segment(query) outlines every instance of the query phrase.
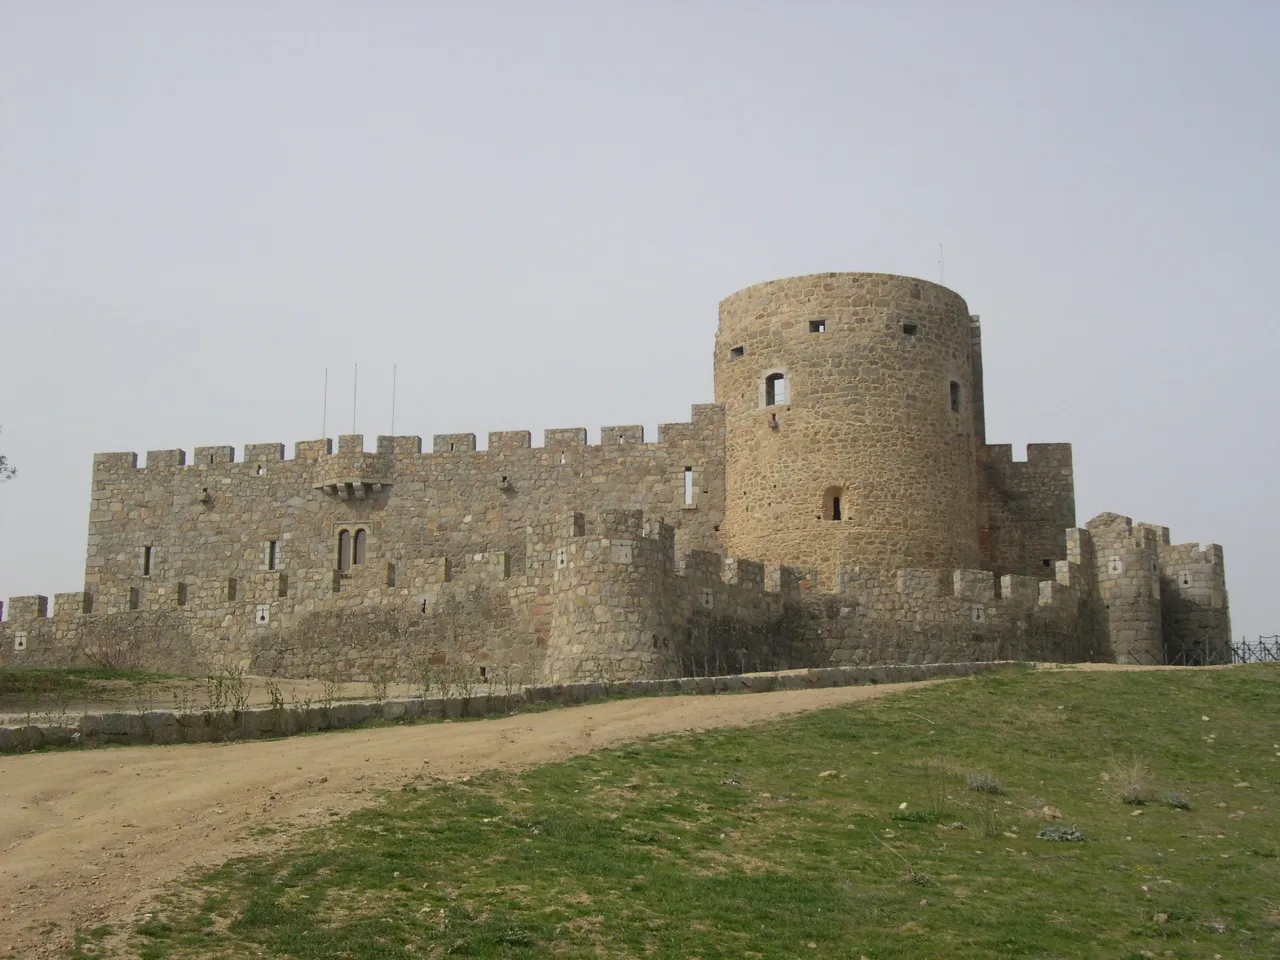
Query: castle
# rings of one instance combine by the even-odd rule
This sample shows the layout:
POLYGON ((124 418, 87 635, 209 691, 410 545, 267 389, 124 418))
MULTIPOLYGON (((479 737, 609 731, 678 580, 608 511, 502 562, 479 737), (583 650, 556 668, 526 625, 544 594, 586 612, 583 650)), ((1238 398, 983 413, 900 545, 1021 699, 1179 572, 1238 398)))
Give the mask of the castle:
POLYGON ((437 435, 425 454, 418 436, 380 436, 370 453, 359 435, 296 443, 292 460, 281 443, 205 447, 151 451, 140 469, 135 452, 95 455, 84 592, 12 599, 0 629, 0 663, 57 666, 94 664, 196 674, 233 667, 271 676, 406 677, 425 667, 467 671, 476 683, 515 671, 528 682, 667 677, 756 669, 1002 659, 1211 662, 1230 644, 1222 548, 1171 544, 1167 529, 1106 513, 1077 529, 1070 444, 1030 444, 1025 463, 986 441, 980 324, 959 295, 931 282, 884 274, 826 273, 752 285, 722 301, 714 355, 715 403, 695 406, 689 423, 663 424, 651 442, 639 426, 604 427, 595 446, 582 428, 549 430, 536 448, 528 431, 492 432, 483 451, 472 434, 437 435))

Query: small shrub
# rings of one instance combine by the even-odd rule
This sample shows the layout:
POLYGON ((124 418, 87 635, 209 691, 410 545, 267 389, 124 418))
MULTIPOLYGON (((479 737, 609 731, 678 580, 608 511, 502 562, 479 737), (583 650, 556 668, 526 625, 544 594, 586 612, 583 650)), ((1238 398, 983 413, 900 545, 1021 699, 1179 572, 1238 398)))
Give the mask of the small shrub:
POLYGON ((970 791, 992 795, 1000 795, 1004 793, 1004 789, 999 779, 992 775, 979 773, 967 775, 966 782, 966 788, 970 791))
POLYGON ((1084 836, 1074 827, 1065 827, 1057 825, 1051 825, 1041 830, 1037 835, 1037 839, 1060 842, 1080 842, 1084 840, 1084 836))
POLYGON ((1110 773, 1111 781, 1119 799, 1124 804, 1140 806, 1153 802, 1157 795, 1152 782, 1149 769, 1146 763, 1141 757, 1136 756, 1127 761, 1114 764, 1110 773))
POLYGON ((1182 810, 1191 810, 1191 805, 1189 799, 1183 794, 1176 792, 1171 792, 1164 795, 1161 799, 1164 804, 1170 808, 1182 810))

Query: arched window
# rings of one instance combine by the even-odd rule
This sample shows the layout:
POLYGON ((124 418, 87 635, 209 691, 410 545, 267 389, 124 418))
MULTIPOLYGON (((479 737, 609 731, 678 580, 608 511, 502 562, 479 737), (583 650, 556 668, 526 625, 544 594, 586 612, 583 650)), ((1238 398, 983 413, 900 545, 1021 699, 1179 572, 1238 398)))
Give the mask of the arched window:
POLYGON ((785 405, 788 401, 788 386, 784 373, 772 373, 765 377, 765 391, 764 406, 785 405))
POLYGON ((843 519, 843 492, 841 487, 833 486, 826 489, 824 496, 824 519, 831 521, 839 521, 843 519))
POLYGON ((366 554, 366 540, 367 538, 365 529, 357 529, 354 535, 354 541, 352 561, 353 564, 361 564, 365 562, 366 554))
POLYGON ((950 410, 958 413, 961 409, 961 385, 956 381, 951 381, 949 389, 950 391, 950 410))
POLYGON ((343 530, 339 532, 338 543, 338 570, 344 572, 350 568, 351 562, 351 533, 347 530, 343 530))

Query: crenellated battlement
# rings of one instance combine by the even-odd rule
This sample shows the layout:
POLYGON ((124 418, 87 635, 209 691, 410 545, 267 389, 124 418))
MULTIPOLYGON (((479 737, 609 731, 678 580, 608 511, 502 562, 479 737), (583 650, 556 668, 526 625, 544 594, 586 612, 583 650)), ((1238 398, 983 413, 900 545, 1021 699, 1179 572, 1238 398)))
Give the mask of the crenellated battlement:
MULTIPOLYGON (((336 453, 332 437, 295 442, 293 458, 285 458, 286 444, 279 442, 245 444, 241 460, 236 457, 236 447, 225 445, 195 447, 190 458, 182 448, 148 451, 140 468, 136 452, 102 452, 94 455, 95 472, 112 473, 128 470, 170 470, 181 467, 204 468, 236 464, 254 464, 295 461, 311 462, 334 456, 363 454, 389 457, 395 460, 417 461, 424 456, 422 437, 414 435, 377 435, 374 451, 365 451, 363 434, 338 435, 336 453)), ((694 405, 690 422, 660 423, 656 440, 646 442, 643 425, 601 426, 599 444, 588 444, 586 427, 545 429, 542 445, 533 445, 531 430, 489 431, 486 448, 479 448, 476 433, 433 434, 431 452, 425 456, 440 454, 506 454, 527 451, 557 451, 572 447, 600 451, 626 447, 651 447, 667 444, 684 444, 705 438, 705 431, 722 431, 722 409, 716 404, 694 405)))

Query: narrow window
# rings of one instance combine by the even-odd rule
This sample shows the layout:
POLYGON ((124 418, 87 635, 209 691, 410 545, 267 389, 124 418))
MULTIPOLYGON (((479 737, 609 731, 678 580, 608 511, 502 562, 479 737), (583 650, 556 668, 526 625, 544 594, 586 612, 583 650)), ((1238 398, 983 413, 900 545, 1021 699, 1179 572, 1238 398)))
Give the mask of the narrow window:
POLYGON ((449 445, 449 450, 450 452, 454 452, 455 448, 455 446, 454 442, 450 442, 449 445))
POLYGON ((143 549, 143 576, 147 577, 151 576, 152 568, 153 546, 145 546, 143 549))
POLYGON ((176 606, 185 606, 187 602, 187 587, 184 581, 176 584, 176 606))
POLYGON ((745 353, 745 346, 736 346, 731 348, 730 353, 731 359, 737 359, 743 357, 745 353))
POLYGON ((694 501, 694 475, 692 466, 686 466, 684 472, 684 501, 685 505, 693 505, 694 501))
POLYGON ((228 579, 227 584, 227 598, 228 602, 233 602, 237 600, 238 586, 237 579, 233 577, 228 579))
POLYGON ((483 666, 479 668, 480 672, 480 676, 481 680, 487 682, 487 667, 483 666))
POLYGON ((959 383, 955 381, 950 381, 950 410, 958 413, 961 409, 961 388, 959 383))
POLYGON ((842 504, 843 491, 841 487, 833 486, 826 490, 824 496, 824 519, 831 521, 839 521, 843 519, 842 504))
POLYGON ((916 336, 918 332, 918 327, 917 323, 905 322, 901 326, 902 333, 906 336, 916 336))
POLYGON ((338 543, 338 570, 344 572, 348 570, 350 566, 351 556, 351 537, 350 532, 346 530, 342 530, 339 534, 338 543))
POLYGON ((288 576, 285 574, 281 574, 278 581, 278 597, 287 597, 288 593, 288 576))
POLYGON ((386 586, 393 589, 396 585, 396 567, 394 563, 389 563, 387 566, 387 571, 386 586))
POLYGON ((136 611, 139 607, 139 591, 137 587, 130 587, 128 592, 127 605, 129 611, 136 611))
POLYGON ((809 333, 822 333, 826 332, 826 323, 825 319, 809 320, 809 333))
POLYGON ((785 375, 780 373, 775 373, 767 376, 765 382, 765 406, 773 406, 787 403, 787 387, 785 375))
POLYGON ((256 475, 260 477, 265 474, 265 468, 260 465, 256 469, 256 475))
POLYGON ((277 570, 278 541, 274 540, 270 540, 267 544, 266 551, 266 563, 268 571, 273 571, 277 570))
POLYGON ((355 530, 352 558, 352 565, 365 563, 366 545, 366 531, 362 529, 355 530))

